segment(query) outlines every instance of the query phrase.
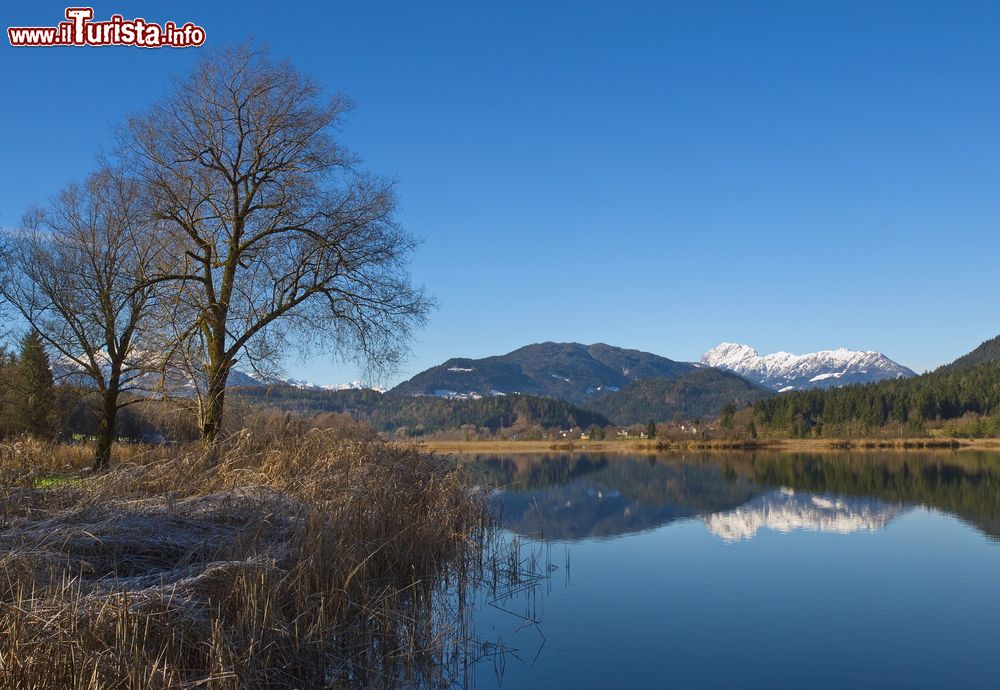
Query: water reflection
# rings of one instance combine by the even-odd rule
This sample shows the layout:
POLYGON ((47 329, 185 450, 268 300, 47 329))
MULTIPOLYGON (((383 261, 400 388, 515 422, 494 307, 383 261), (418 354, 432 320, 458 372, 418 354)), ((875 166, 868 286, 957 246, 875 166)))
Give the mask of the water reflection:
POLYGON ((901 506, 883 503, 877 500, 802 493, 786 487, 751 500, 736 509, 704 516, 704 520, 709 532, 728 542, 748 540, 764 529, 785 533, 800 530, 846 534, 863 531, 875 533, 906 510, 901 506))
POLYGON ((1000 687, 1000 579, 1000 548, 1000 455, 953 453, 783 455, 763 454, 702 455, 690 453, 658 456, 570 455, 483 457, 476 464, 479 484, 496 487, 495 504, 520 553, 510 560, 509 572, 529 574, 527 587, 484 590, 472 607, 478 646, 490 655, 470 671, 477 687, 513 690, 546 687, 711 688, 1000 687))
POLYGON ((761 492, 749 479, 737 476, 725 480, 721 466, 680 462, 658 462, 655 458, 613 457, 580 455, 568 456, 485 458, 480 465, 484 480, 500 487, 496 495, 497 508, 503 512, 503 524, 510 530, 529 537, 572 541, 592 537, 611 537, 654 528, 674 521, 738 507, 761 492))
POLYGON ((763 529, 784 532, 802 530, 841 533, 880 530, 912 506, 923 505, 951 513, 992 537, 1000 536, 1000 474, 995 458, 976 454, 909 455, 843 454, 826 455, 761 454, 628 456, 600 455, 493 456, 481 458, 476 465, 480 481, 496 487, 496 504, 508 529, 523 536, 569 541, 591 538, 608 538, 653 529, 678 520, 701 518, 711 533, 729 542, 750 539, 763 529))

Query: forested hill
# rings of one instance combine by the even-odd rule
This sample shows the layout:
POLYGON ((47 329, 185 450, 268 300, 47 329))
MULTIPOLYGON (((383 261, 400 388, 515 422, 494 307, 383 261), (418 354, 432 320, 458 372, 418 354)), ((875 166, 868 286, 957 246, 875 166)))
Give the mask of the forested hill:
POLYGON ((758 426, 789 432, 794 436, 816 435, 839 436, 845 427, 860 425, 869 430, 895 423, 909 425, 913 433, 922 430, 926 422, 937 420, 952 420, 967 414, 986 415, 1000 415, 1000 360, 994 359, 976 365, 963 367, 950 366, 910 379, 899 379, 864 385, 849 386, 837 389, 791 392, 753 403, 753 419, 758 426))
POLYGON ((617 424, 625 425, 645 422, 651 419, 658 422, 679 419, 687 420, 716 417, 727 403, 732 403, 740 407, 757 400, 775 395, 772 390, 756 384, 736 374, 719 369, 703 368, 676 379, 650 379, 633 382, 619 392, 613 393, 593 403, 589 407, 601 413, 617 424))
POLYGON ((992 361, 1000 359, 1000 335, 984 342, 967 354, 957 359, 951 363, 943 366, 936 370, 937 372, 948 371, 953 371, 968 368, 988 361, 992 361))
POLYGON ((369 424, 380 432, 394 432, 404 427, 410 435, 420 435, 471 425, 478 429, 486 428, 494 433, 501 429, 541 427, 569 429, 574 427, 587 428, 592 425, 607 426, 608 420, 598 413, 582 409, 564 401, 528 395, 491 396, 478 399, 449 399, 426 396, 407 396, 381 393, 371 390, 344 390, 338 391, 304 390, 288 386, 233 388, 233 396, 257 405, 288 411, 307 413, 331 412, 348 413, 356 420, 369 424))
POLYGON ((497 393, 520 393, 562 399, 582 406, 627 386, 632 381, 653 378, 676 378, 696 370, 693 364, 674 361, 654 354, 597 343, 592 345, 547 342, 525 346, 507 354, 479 359, 454 358, 420 373, 393 389, 393 393, 404 395, 427 395, 445 397, 472 394, 487 396, 497 393))

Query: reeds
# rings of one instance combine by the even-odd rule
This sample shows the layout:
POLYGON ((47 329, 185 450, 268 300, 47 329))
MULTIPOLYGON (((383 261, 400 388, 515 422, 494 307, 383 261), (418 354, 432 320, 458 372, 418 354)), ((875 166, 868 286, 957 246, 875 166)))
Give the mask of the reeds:
POLYGON ((102 475, 40 487, 27 466, 0 468, 0 665, 0 689, 295 688, 438 686, 448 683, 447 651, 465 643, 461 620, 449 622, 443 600, 454 601, 484 562, 482 548, 493 532, 487 506, 469 490, 462 468, 451 461, 373 439, 352 440, 314 431, 303 436, 260 442, 242 438, 213 462, 200 451, 173 451, 171 457, 136 454, 102 475))

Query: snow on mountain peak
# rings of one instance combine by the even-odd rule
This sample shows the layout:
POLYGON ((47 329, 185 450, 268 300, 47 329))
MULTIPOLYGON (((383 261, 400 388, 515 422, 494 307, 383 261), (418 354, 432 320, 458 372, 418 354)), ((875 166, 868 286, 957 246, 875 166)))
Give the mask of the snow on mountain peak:
POLYGON ((290 378, 282 380, 273 380, 272 383, 283 383, 300 389, 323 390, 337 391, 344 390, 373 390, 381 393, 386 391, 383 387, 375 386, 370 386, 363 381, 358 380, 340 384, 316 384, 303 380, 290 378))
POLYGON ((724 342, 704 354, 699 362, 709 366, 724 368, 728 366, 736 366, 759 359, 758 351, 748 345, 724 342))
MULTIPOLYGON (((238 386, 250 387, 276 385, 285 385, 300 389, 337 391, 348 390, 372 390, 383 394, 386 389, 380 386, 371 386, 360 380, 337 384, 316 384, 306 380, 291 378, 280 378, 253 371, 247 372, 234 368, 229 374, 227 386, 231 387, 238 386)), ((163 388, 175 395, 193 395, 197 388, 189 373, 179 368, 172 369, 167 373, 165 382, 161 381, 161 375, 153 371, 143 372, 136 364, 126 363, 128 367, 136 369, 129 372, 129 388, 137 388, 136 393, 157 391, 163 388)), ((71 384, 83 387, 95 385, 82 366, 71 357, 59 356, 52 359, 51 366, 54 376, 58 382, 71 384)), ((95 353, 95 359, 103 374, 107 376, 110 372, 110 358, 105 351, 95 353)), ((148 357, 150 353, 138 353, 148 357)), ((81 362, 86 358, 80 356, 81 362)))
POLYGON ((762 356, 753 348, 747 345, 732 343, 723 343, 704 354, 700 362, 706 365, 728 370, 778 391, 820 387, 824 388, 855 383, 866 383, 889 378, 910 377, 916 374, 876 351, 856 351, 843 347, 800 355, 782 351, 762 356))

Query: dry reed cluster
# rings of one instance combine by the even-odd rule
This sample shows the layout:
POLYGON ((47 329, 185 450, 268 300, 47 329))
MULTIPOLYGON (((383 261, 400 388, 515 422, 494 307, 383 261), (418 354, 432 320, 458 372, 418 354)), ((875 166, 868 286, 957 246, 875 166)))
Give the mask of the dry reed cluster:
POLYGON ((372 439, 352 440, 319 431, 302 436, 257 442, 244 438, 213 461, 197 450, 134 454, 99 476, 39 484, 39 463, 19 463, 8 451, 0 475, 0 689, 57 688, 278 688, 389 687, 443 684, 447 670, 440 663, 457 644, 459 631, 441 624, 440 600, 454 597, 470 568, 475 568, 491 526, 484 503, 470 492, 462 470, 451 461, 372 439))

